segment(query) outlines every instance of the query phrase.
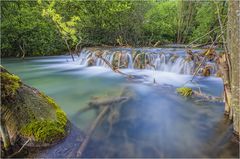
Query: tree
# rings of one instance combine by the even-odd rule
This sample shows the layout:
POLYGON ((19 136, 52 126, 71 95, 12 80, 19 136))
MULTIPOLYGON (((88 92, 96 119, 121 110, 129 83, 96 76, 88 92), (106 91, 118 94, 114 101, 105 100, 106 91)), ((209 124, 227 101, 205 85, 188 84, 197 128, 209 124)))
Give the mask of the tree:
MULTIPOLYGON (((73 61, 74 61, 74 58, 71 47, 80 43, 81 41, 81 36, 78 36, 76 26, 78 21, 80 21, 80 18, 77 16, 73 16, 68 19, 70 20, 64 20, 67 19, 63 17, 59 14, 57 12, 54 8, 56 2, 54 1, 55 0, 51 1, 49 5, 46 6, 48 7, 43 8, 42 15, 50 17, 52 21, 56 26, 57 29, 65 43, 71 56, 73 61)), ((42 4, 41 0, 40 2, 39 0, 39 4, 42 4)))
POLYGON ((163 43, 166 42, 174 42, 175 40, 176 33, 177 27, 177 16, 176 18, 177 12, 177 2, 169 1, 165 1, 161 2, 157 2, 152 4, 153 6, 145 15, 144 31, 146 36, 148 37, 148 43, 152 43, 153 42, 155 43, 159 41, 163 43))
POLYGON ((199 3, 192 1, 187 1, 181 0, 179 1, 178 2, 178 20, 177 37, 177 43, 186 43, 187 41, 187 37, 192 33, 192 29, 194 24, 194 18, 196 15, 196 5, 199 3))
POLYGON ((58 35, 54 32, 54 26, 45 20, 41 15, 41 10, 36 1, 1 1, 1 48, 2 56, 16 56, 24 58, 26 54, 27 56, 37 55, 43 55, 47 54, 50 55, 64 49, 58 35))
MULTIPOLYGON (((189 38, 192 40, 196 39, 201 36, 202 36, 203 33, 207 33, 214 29, 209 35, 199 40, 199 41, 201 44, 205 44, 212 43, 220 33, 219 25, 218 22, 218 18, 216 14, 216 5, 214 5, 214 3, 210 1, 206 1, 206 2, 200 2, 196 9, 197 11, 195 19, 196 23, 194 26, 193 33, 191 37, 189 38)), ((221 7, 220 5, 221 9, 222 10, 225 12, 220 11, 221 17, 225 18, 223 20, 226 24, 226 19, 227 11, 226 7, 222 7, 222 4, 221 7)))
POLYGON ((229 1, 228 22, 228 35, 227 39, 228 45, 228 49, 231 56, 231 64, 232 62, 231 69, 231 79, 230 83, 231 87, 230 108, 229 107, 230 118, 233 118, 233 124, 234 132, 239 138, 240 126, 240 120, 239 116, 240 112, 240 71, 239 73, 240 67, 240 62, 239 64, 240 58, 240 46, 239 48, 240 42, 240 2, 238 1, 231 0, 229 1))

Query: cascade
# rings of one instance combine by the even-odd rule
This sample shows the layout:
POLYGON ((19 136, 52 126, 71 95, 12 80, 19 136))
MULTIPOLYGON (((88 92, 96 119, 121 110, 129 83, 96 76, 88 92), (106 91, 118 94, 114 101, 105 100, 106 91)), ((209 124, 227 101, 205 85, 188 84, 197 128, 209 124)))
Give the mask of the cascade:
MULTIPOLYGON (((123 49, 118 50, 108 49, 103 49, 99 50, 95 49, 89 49, 85 48, 80 52, 79 63, 80 65, 89 66, 99 66, 108 68, 108 65, 101 59, 96 56, 96 52, 97 53, 101 52, 101 56, 111 63, 114 66, 119 68, 138 69, 147 69, 168 72, 172 72, 180 74, 193 74, 196 68, 196 66, 193 61, 191 61, 187 60, 185 55, 184 54, 180 54, 177 52, 171 52, 167 51, 165 52, 161 50, 158 52, 150 52, 142 50, 138 51, 138 53, 134 55, 132 51, 131 50, 123 49)), ((211 67, 211 74, 215 74, 217 71, 217 67, 215 63, 207 61, 206 64, 211 67)))

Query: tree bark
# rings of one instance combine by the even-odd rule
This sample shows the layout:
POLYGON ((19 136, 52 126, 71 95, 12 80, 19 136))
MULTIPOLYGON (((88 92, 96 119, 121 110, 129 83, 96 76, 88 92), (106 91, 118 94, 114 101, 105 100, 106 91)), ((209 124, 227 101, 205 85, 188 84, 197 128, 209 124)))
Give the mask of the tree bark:
POLYGON ((240 66, 240 26, 240 1, 230 0, 229 2, 228 23, 228 36, 227 38, 228 42, 228 46, 229 52, 231 56, 232 67, 230 68, 232 69, 231 74, 231 100, 230 104, 231 104, 230 111, 230 113, 232 109, 233 122, 233 125, 234 133, 238 135, 239 137, 240 124, 239 120, 240 108, 240 88, 239 90, 240 82, 240 74, 239 76, 240 70, 239 72, 240 66))

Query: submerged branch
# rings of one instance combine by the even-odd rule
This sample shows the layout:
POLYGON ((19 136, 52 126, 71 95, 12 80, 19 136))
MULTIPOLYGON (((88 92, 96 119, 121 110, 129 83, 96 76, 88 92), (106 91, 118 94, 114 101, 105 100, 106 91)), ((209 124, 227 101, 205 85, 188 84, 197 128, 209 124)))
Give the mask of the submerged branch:
MULTIPOLYGON (((108 116, 108 121, 110 124, 111 125, 113 124, 117 117, 116 116, 116 111, 119 111, 120 108, 122 104, 128 101, 133 98, 133 95, 126 92, 125 88, 120 95, 120 97, 116 97, 112 99, 102 100, 101 102, 101 100, 89 102, 89 107, 86 108, 102 108, 101 112, 99 113, 97 117, 92 124, 88 130, 86 135, 78 150, 77 151, 76 157, 81 157, 90 140, 92 135, 99 124, 104 118, 105 115, 110 111, 109 115, 108 116), (103 106, 105 107, 100 107, 103 106)), ((111 132, 111 129, 108 131, 111 132)), ((71 153, 70 155, 72 155, 71 153)), ((118 113, 120 112, 117 112, 118 113)), ((119 114, 117 115, 118 116, 119 114)))
POLYGON ((94 121, 89 129, 87 134, 80 147, 77 152, 77 156, 75 157, 81 157, 83 152, 84 152, 85 149, 95 129, 104 116, 106 114, 110 107, 104 107, 104 109, 102 110, 94 121))
POLYGON ((204 99, 208 101, 215 102, 223 102, 223 98, 215 96, 209 95, 202 93, 201 93, 197 91, 193 91, 193 96, 199 97, 204 99))

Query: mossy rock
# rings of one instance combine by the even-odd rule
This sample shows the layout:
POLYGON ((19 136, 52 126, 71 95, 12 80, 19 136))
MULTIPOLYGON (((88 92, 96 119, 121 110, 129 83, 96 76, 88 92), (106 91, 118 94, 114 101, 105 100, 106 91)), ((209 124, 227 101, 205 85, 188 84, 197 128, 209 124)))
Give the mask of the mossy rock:
POLYGON ((26 85, 22 83, 19 77, 10 73, 5 69, 1 67, 1 96, 2 100, 1 107, 1 114, 2 112, 1 120, 5 120, 5 122, 10 138, 12 145, 17 140, 23 143, 27 140, 30 139, 28 146, 47 146, 56 143, 62 139, 67 135, 68 129, 68 121, 65 113, 54 101, 54 100, 36 89, 26 85))
POLYGON ((183 96, 187 97, 192 95, 193 93, 192 89, 187 87, 181 87, 176 89, 177 93, 178 93, 183 96))

